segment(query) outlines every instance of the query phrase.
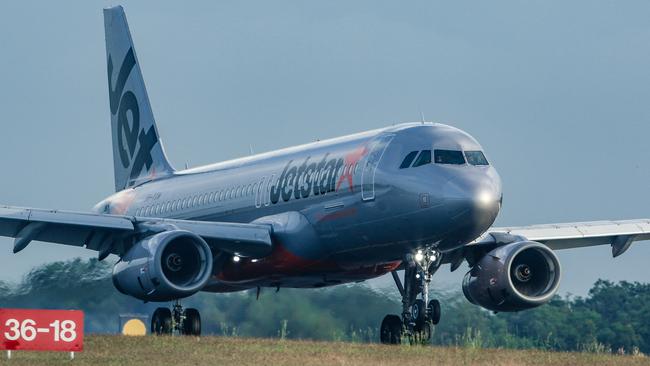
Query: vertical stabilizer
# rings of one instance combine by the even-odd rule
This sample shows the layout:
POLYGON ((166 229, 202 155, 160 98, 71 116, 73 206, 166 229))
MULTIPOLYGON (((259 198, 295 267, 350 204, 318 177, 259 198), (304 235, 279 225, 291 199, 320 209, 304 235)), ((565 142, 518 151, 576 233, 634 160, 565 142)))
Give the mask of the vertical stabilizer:
POLYGON ((158 177, 172 174, 174 170, 169 163, 161 143, 150 104, 124 11, 121 6, 104 9, 104 15, 111 122, 115 180, 115 190, 119 191, 145 181, 158 177))

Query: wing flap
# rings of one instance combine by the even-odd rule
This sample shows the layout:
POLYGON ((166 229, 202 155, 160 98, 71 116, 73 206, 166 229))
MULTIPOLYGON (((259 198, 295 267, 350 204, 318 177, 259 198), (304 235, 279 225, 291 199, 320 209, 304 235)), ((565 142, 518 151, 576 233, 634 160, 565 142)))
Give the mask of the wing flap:
POLYGON ((125 216, 103 215, 88 213, 13 207, 0 207, 0 236, 14 237, 14 253, 22 250, 33 240, 77 246, 84 246, 89 238, 99 233, 106 235, 134 231, 134 226, 130 218, 125 216))
POLYGON ((609 221, 584 222, 538 225, 515 227, 493 228, 476 241, 467 246, 495 243, 498 236, 506 234, 542 243, 555 250, 612 244, 614 257, 622 254, 632 242, 650 240, 650 219, 641 219, 637 220, 609 221))
POLYGON ((272 245, 271 233, 272 229, 269 225, 256 224, 213 222, 150 218, 40 209, 11 207, 3 206, 0 210, 0 236, 17 238, 14 242, 14 252, 22 251, 32 240, 83 247, 101 252, 99 258, 104 258, 111 253, 122 255, 128 248, 128 237, 142 233, 142 226, 172 226, 176 228, 190 231, 204 238, 211 247, 242 256, 261 257, 270 253, 272 245))

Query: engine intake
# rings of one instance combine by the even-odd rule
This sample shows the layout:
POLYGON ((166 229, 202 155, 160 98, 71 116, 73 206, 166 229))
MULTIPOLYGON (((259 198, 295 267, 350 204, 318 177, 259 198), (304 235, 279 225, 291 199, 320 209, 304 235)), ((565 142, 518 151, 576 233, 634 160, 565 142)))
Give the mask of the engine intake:
POLYGON ((559 288, 560 276, 560 263, 553 251, 541 243, 528 241, 509 244, 495 249, 481 258, 478 262, 466 275, 463 282, 463 292, 466 298, 472 303, 494 311, 518 311, 532 308, 547 303, 555 294, 559 288))
POLYGON ((159 233, 137 242, 122 258, 115 266, 113 270, 113 284, 122 293, 147 301, 169 301, 190 296, 198 291, 206 285, 212 272, 213 263, 211 250, 205 241, 199 236, 191 232, 182 230, 172 230, 159 233))

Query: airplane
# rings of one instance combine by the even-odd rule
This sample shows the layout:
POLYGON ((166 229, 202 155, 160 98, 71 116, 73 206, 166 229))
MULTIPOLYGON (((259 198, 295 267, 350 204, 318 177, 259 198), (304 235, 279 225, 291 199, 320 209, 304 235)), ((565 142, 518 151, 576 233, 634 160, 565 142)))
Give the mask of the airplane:
POLYGON ((406 123, 189 169, 175 170, 167 159, 156 125, 123 7, 104 8, 108 86, 116 193, 96 204, 90 213, 1 206, 0 211, 0 236, 15 237, 13 253, 21 252, 32 240, 77 246, 97 251, 100 261, 113 254, 120 258, 113 268, 112 280, 118 291, 146 302, 173 302, 172 308, 158 307, 151 316, 151 333, 201 335, 201 318, 198 309, 184 308, 179 301, 200 291, 220 293, 266 288, 316 288, 363 281, 391 273, 402 300, 402 313, 385 315, 380 327, 381 343, 427 342, 441 315, 439 300, 429 298, 430 281, 438 269, 447 263, 454 272, 466 261, 470 268, 461 286, 469 302, 496 312, 520 311, 546 304, 558 291, 562 269, 554 250, 610 244, 614 258, 624 253, 634 241, 650 240, 650 220, 605 221, 502 228, 492 227, 503 202, 501 179, 477 140, 462 130, 444 124, 425 122, 406 123))

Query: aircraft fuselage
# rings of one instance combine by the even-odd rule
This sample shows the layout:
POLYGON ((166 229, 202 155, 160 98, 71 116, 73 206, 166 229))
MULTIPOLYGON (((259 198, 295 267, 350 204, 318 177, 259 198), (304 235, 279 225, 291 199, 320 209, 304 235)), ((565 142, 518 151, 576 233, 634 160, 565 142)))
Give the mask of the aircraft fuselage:
POLYGON ((116 193, 95 206, 95 212, 149 217, 228 222, 282 222, 293 235, 278 236, 271 255, 260 259, 238 257, 228 261, 207 287, 206 291, 230 291, 259 286, 302 287, 317 287, 364 280, 382 275, 399 267, 405 253, 432 246, 443 252, 457 248, 475 239, 491 226, 499 212, 502 196, 500 178, 492 165, 469 164, 469 153, 483 150, 476 140, 461 130, 441 124, 423 123, 408 123, 398 125, 177 172, 173 176, 156 179, 154 171, 150 181, 116 193), (454 155, 442 163, 433 161, 436 150, 463 152, 464 163, 453 161, 454 155), (403 167, 408 154, 413 155, 407 167, 403 167))

